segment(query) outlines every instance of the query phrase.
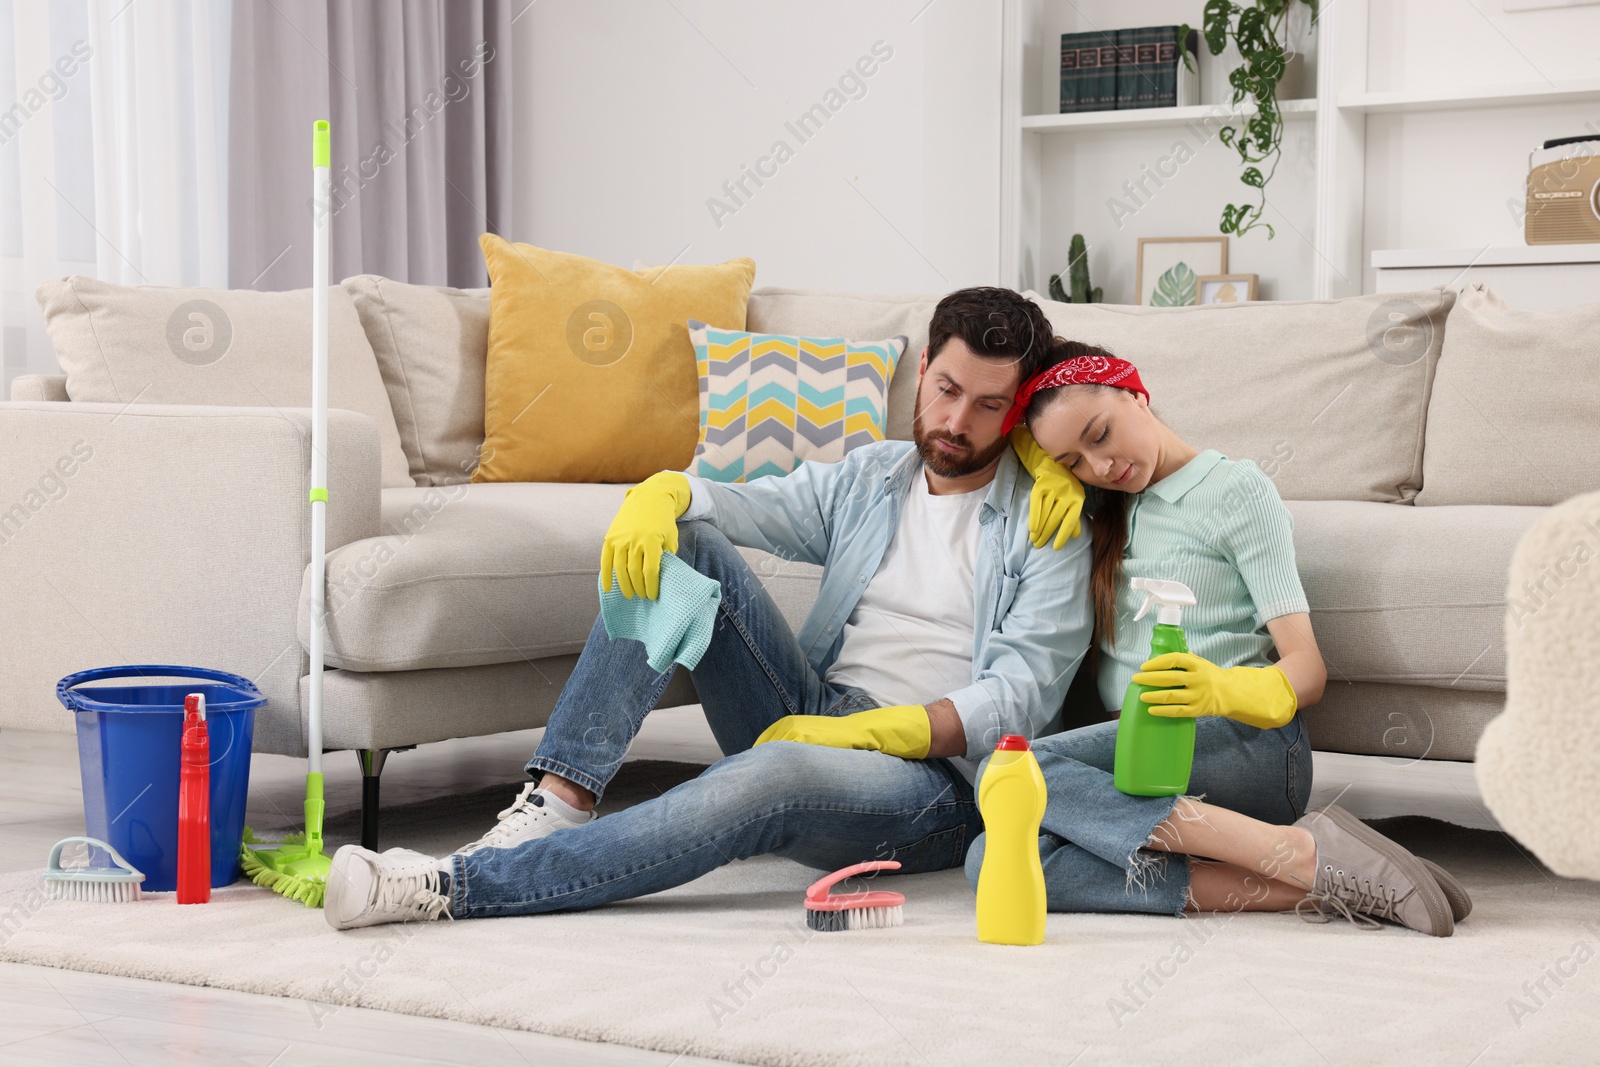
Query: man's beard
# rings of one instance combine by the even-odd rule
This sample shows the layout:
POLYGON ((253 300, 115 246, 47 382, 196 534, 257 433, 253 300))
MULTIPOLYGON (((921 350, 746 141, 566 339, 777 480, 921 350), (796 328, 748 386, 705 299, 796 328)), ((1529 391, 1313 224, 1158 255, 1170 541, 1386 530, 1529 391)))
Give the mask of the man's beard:
POLYGON ((978 472, 991 464, 1011 442, 1003 435, 991 446, 980 453, 973 452, 970 440, 965 437, 953 437, 941 431, 930 432, 924 429, 920 413, 914 419, 914 440, 924 463, 934 474, 948 478, 958 478, 978 472), (943 440, 967 450, 960 454, 945 452, 935 444, 935 440, 943 440))

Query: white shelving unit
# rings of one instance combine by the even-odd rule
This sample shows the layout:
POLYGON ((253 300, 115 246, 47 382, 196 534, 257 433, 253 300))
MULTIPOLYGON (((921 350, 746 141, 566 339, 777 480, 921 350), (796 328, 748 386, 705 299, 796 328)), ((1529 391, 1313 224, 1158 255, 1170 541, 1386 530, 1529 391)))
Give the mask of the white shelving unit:
POLYGON ((1419 112, 1582 102, 1600 99, 1600 79, 1580 82, 1557 83, 1551 82, 1520 85, 1467 87, 1448 90, 1420 92, 1355 92, 1340 96, 1340 109, 1371 113, 1419 112))
POLYGON ((1600 244, 1574 243, 1552 245, 1413 250, 1397 249, 1372 251, 1376 293, 1393 292, 1443 285, 1458 289, 1483 282, 1513 307, 1527 309, 1561 307, 1591 302, 1600 290, 1600 244))
MULTIPOLYGON (((1378 114, 1537 106, 1600 100, 1600 79, 1501 86, 1472 85, 1428 91, 1368 92, 1368 0, 1322 2, 1315 32, 1315 98, 1281 101, 1285 122, 1314 121, 1314 221, 1307 238, 1313 246, 1311 291, 1279 293, 1280 298, 1330 298, 1361 293, 1365 271, 1363 243, 1367 115, 1378 114)), ((1240 115, 1227 103, 1182 108, 1059 114, 1042 113, 1055 102, 1040 99, 1041 64, 1054 61, 1060 42, 1047 39, 1048 12, 1071 0, 1004 0, 1002 30, 1003 58, 1001 188, 1000 207, 1002 284, 1043 291, 1049 271, 1036 268, 1043 242, 1041 214, 1046 140, 1108 130, 1126 131, 1129 137, 1240 115)), ((1189 22, 1198 27, 1203 4, 1196 0, 1189 22)), ((1207 204, 1205 214, 1211 219, 1220 205, 1207 204)))
MULTIPOLYGON (((1024 131, 1040 133, 1092 127, 1102 129, 1179 126, 1221 117, 1232 119, 1253 115, 1257 109, 1252 106, 1234 107, 1226 104, 1056 114, 1024 115, 1020 124, 1024 131)), ((1286 115, 1308 114, 1316 111, 1316 101, 1312 99, 1279 101, 1280 111, 1286 115)))

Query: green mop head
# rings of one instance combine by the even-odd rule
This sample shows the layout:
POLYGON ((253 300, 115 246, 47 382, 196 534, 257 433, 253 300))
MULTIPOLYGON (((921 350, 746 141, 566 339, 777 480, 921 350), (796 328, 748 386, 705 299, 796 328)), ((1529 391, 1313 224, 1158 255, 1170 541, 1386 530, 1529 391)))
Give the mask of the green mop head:
POLYGON ((324 808, 322 774, 307 775, 307 797, 305 802, 306 832, 290 835, 280 842, 265 842, 257 839, 249 827, 245 827, 241 849, 241 866, 243 873, 255 883, 293 900, 300 900, 306 907, 322 908, 332 858, 323 852, 322 829, 324 808))

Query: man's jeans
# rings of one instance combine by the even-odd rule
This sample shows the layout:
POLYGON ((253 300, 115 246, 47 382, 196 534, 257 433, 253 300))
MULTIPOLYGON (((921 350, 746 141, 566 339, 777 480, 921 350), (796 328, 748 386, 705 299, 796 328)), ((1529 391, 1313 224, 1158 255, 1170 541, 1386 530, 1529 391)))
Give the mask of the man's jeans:
MULTIPOLYGON (((1112 783, 1117 722, 1109 721, 1039 739, 1032 744, 1047 785, 1048 797, 1039 843, 1050 911, 1129 912, 1182 915, 1187 903, 1190 867, 1185 854, 1144 849, 1154 829, 1172 813, 1177 797, 1130 796, 1117 791, 1112 783)), ((1308 733, 1297 716, 1285 727, 1265 731, 1218 716, 1197 719, 1195 753, 1188 794, 1265 822, 1288 825, 1303 816, 1312 786, 1312 758, 1308 733)), ((985 837, 978 835, 965 859, 968 878, 975 887, 984 852, 985 837)), ((979 784, 988 765, 987 759, 979 769, 979 784)))
MULTIPOLYGON (((751 748, 766 727, 787 714, 844 715, 878 706, 862 689, 832 687, 813 670, 784 618, 744 559, 722 533, 703 520, 680 523, 678 557, 721 583, 722 595, 713 637, 692 676, 714 736, 725 756, 702 775, 642 804, 506 849, 487 849, 451 859, 451 914, 458 918, 583 909, 684 884, 732 860, 774 852, 823 871, 873 859, 900 861, 902 874, 958 867, 981 826, 970 784, 946 759, 907 760, 877 752, 778 741, 751 748)), ((527 770, 556 773, 602 796, 647 713, 659 699, 672 675, 650 670, 640 641, 611 639, 598 618, 527 770)))

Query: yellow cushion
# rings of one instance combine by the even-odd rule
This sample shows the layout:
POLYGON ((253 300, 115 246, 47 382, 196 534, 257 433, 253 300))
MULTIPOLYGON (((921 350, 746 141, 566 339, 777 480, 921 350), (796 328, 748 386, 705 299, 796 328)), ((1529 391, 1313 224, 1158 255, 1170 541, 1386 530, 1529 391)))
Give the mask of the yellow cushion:
POLYGON ((549 251, 485 233, 480 239, 491 283, 485 390, 485 444, 473 481, 637 482, 658 471, 688 468, 696 447, 699 426, 698 375, 686 320, 692 318, 725 328, 742 330, 756 265, 747 257, 712 266, 675 265, 632 271, 580 256, 549 251))

